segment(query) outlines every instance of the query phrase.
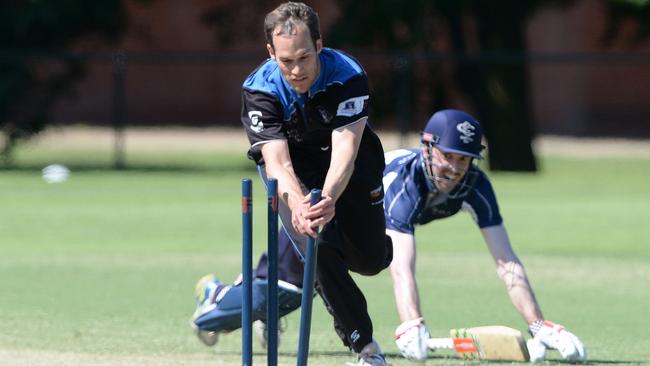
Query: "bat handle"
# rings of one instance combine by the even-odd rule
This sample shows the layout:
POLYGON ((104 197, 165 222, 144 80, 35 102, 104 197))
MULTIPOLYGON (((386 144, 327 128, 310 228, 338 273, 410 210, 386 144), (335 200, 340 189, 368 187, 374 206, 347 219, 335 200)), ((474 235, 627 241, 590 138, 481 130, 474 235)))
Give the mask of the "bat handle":
POLYGON ((454 349, 453 339, 449 338, 429 338, 427 341, 427 346, 428 348, 433 350, 438 349, 454 349))

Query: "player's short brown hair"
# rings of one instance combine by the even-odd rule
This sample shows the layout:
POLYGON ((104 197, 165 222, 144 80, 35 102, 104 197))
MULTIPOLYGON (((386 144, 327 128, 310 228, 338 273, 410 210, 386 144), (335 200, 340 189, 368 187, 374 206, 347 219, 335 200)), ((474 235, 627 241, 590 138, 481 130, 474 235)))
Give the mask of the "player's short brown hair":
POLYGON ((316 41, 321 38, 319 20, 318 14, 309 6, 303 3, 295 2, 287 2, 280 5, 275 9, 267 14, 265 18, 264 25, 265 36, 268 44, 274 47, 273 40, 274 31, 279 27, 281 28, 275 35, 291 34, 294 30, 297 22, 303 22, 309 30, 314 47, 316 47, 316 41))

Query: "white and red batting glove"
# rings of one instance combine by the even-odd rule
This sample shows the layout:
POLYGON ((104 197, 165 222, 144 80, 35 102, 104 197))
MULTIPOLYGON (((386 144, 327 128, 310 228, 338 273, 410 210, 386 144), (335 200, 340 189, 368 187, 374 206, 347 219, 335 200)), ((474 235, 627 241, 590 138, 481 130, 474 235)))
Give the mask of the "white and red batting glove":
POLYGON ((534 338, 527 340, 527 345, 531 362, 538 362, 544 360, 546 349, 556 349, 566 360, 574 362, 584 362, 587 358, 586 348, 577 336, 567 330, 561 325, 553 323, 549 321, 540 321, 533 322, 529 327, 529 329, 534 338))
POLYGON ((395 342, 404 357, 410 360, 419 361, 426 361, 428 349, 427 341, 430 337, 430 334, 424 322, 423 318, 416 319, 407 321, 398 326, 395 332, 395 342))

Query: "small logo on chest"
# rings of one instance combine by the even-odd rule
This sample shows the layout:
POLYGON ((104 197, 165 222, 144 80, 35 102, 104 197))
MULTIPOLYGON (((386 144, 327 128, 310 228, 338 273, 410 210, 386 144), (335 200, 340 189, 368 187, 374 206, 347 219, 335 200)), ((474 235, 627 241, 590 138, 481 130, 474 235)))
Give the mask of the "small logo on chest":
POLYGON ((330 124, 333 118, 333 116, 325 107, 321 106, 317 106, 316 109, 320 115, 321 119, 324 124, 330 124))

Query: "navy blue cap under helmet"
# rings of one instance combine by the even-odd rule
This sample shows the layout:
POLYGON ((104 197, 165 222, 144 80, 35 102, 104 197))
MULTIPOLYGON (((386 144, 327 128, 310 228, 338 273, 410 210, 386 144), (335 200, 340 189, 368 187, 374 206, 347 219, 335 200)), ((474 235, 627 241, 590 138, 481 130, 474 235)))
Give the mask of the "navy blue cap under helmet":
POLYGON ((483 133, 480 123, 473 117, 467 113, 459 110, 451 109, 446 109, 434 113, 427 123, 422 133, 422 141, 432 143, 443 152, 460 154, 479 159, 483 159, 480 154, 484 147, 481 143, 483 133))

